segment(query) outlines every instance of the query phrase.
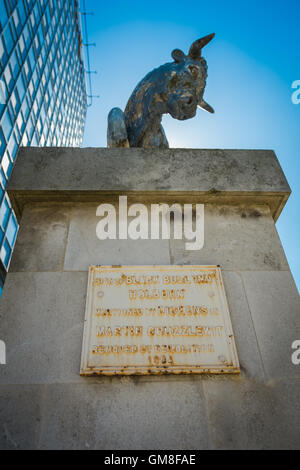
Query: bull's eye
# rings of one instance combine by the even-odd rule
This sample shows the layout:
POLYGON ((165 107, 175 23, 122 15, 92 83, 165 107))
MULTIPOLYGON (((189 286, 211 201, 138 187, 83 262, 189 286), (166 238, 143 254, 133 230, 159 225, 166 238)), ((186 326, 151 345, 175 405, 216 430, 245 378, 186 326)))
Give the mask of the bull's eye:
POLYGON ((188 68, 190 72, 193 77, 193 78, 197 78, 199 70, 199 68, 197 66, 193 65, 189 65, 188 68))
POLYGON ((178 85, 179 80, 177 74, 173 75, 172 77, 167 83, 168 88, 172 90, 173 90, 174 88, 175 90, 178 85))

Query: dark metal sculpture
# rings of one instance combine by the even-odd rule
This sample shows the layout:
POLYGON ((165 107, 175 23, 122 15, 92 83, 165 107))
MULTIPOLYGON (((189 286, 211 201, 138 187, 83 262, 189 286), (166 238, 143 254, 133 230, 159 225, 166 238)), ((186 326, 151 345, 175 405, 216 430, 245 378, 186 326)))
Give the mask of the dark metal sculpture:
POLYGON ((175 119, 184 120, 194 117, 198 106, 212 113, 214 112, 213 108, 204 101, 203 97, 207 75, 207 63, 201 55, 202 49, 215 35, 211 34, 196 41, 191 45, 188 55, 176 48, 172 53, 173 62, 165 64, 147 74, 134 90, 123 113, 120 108, 113 108, 108 115, 108 122, 107 141, 108 147, 133 147, 156 148, 169 148, 168 142, 161 124, 162 115, 168 113, 175 119))

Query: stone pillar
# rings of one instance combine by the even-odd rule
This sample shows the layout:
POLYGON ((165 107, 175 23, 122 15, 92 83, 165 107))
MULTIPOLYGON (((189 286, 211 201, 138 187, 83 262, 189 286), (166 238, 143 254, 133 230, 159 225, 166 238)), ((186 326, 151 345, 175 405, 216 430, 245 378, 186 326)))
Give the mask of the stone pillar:
POLYGON ((270 151, 246 150, 213 150, 171 149, 166 150, 130 149, 68 149, 26 148, 21 151, 8 188, 9 195, 20 222, 20 232, 0 303, 0 339, 6 342, 6 365, 0 365, 0 448, 49 449, 251 449, 300 448, 300 367, 292 364, 292 342, 300 337, 300 309, 299 296, 274 225, 291 191, 274 153, 270 151), (89 265, 192 264, 221 266, 241 369, 240 375, 189 375, 110 377, 80 377, 79 372, 89 265), (185 251, 185 240, 99 240, 96 236, 96 207, 104 202, 118 203, 118 195, 128 195, 128 203, 203 203, 205 207, 205 245, 200 251, 185 251))

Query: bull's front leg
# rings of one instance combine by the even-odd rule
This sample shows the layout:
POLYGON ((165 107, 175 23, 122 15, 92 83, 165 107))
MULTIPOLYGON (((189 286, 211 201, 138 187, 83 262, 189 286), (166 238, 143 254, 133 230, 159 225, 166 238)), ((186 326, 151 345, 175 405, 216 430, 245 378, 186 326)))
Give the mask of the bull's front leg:
POLYGON ((145 134, 140 146, 146 148, 169 148, 169 144, 164 131, 163 127, 160 125, 156 128, 152 128, 147 132, 145 134))

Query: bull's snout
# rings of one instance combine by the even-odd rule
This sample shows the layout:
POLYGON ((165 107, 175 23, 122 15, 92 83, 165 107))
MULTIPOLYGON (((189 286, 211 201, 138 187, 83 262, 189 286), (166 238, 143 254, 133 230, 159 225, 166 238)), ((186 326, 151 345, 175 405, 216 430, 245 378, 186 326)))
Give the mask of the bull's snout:
POLYGON ((180 102, 185 106, 194 106, 196 103, 196 101, 193 95, 186 95, 182 97, 181 96, 180 102))
POLYGON ((169 102, 169 112, 173 118, 177 119, 182 120, 188 119, 195 116, 197 109, 197 101, 193 94, 189 93, 185 93, 174 97, 169 102))

